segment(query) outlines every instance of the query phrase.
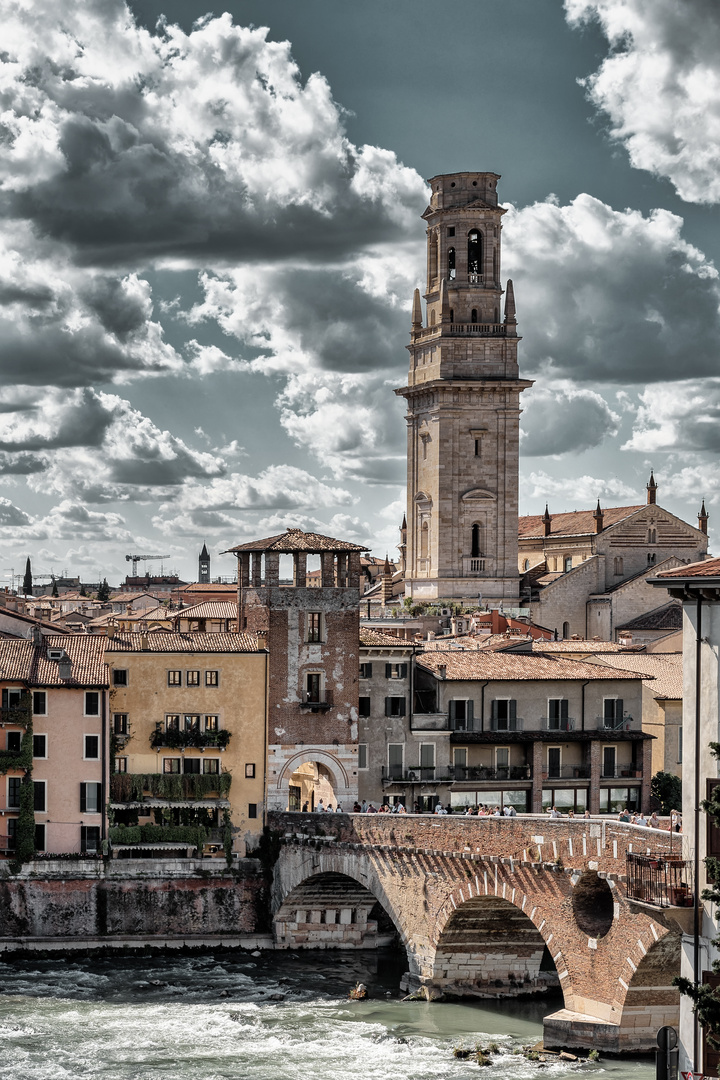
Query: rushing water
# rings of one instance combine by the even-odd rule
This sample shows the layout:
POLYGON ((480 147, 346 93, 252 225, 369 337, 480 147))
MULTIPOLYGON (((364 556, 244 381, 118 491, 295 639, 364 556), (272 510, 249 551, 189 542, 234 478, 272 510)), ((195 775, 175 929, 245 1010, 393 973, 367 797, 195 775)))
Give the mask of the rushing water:
POLYGON ((555 1062, 541 1069, 518 1054, 520 1047, 541 1038, 543 1014, 561 1006, 559 999, 528 999, 505 1002, 421 1003, 400 1001, 397 987, 404 960, 394 953, 249 953, 217 950, 210 954, 165 954, 1 959, 0 969, 0 1078, 35 1080, 77 1080, 98 1077, 117 1080, 449 1080, 477 1075, 478 1064, 454 1059, 453 1048, 497 1041, 503 1052, 482 1076, 524 1080, 531 1077, 580 1075, 598 1080, 651 1080, 655 1067, 648 1061, 602 1059, 598 1065, 576 1066, 555 1062), (348 991, 358 979, 368 985, 371 997, 363 1002, 348 1002, 348 991))

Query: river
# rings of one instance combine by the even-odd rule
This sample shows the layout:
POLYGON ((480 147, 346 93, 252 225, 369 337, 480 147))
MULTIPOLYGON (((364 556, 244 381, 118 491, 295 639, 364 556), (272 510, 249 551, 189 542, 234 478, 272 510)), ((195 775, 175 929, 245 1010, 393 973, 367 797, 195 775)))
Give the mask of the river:
POLYGON ((218 950, 208 953, 0 958, 0 1077, 15 1080, 212 1080, 453 1080, 477 1075, 478 1065, 453 1058, 453 1048, 496 1042, 503 1053, 494 1055, 495 1065, 480 1075, 511 1080, 574 1075, 605 1080, 652 1080, 655 1067, 649 1059, 618 1061, 608 1057, 582 1067, 555 1062, 541 1069, 517 1053, 521 1046, 541 1038, 543 1014, 561 1006, 560 998, 525 999, 506 1002, 419 1003, 401 1001, 397 988, 405 959, 396 953, 250 953, 218 950), (347 993, 357 980, 367 983, 371 996, 364 1002, 348 1002, 347 993))

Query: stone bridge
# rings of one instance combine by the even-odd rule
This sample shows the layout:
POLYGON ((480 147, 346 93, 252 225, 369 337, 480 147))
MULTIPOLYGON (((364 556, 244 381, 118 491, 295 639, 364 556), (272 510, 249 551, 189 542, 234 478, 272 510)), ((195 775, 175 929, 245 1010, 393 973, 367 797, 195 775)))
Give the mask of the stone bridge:
POLYGON ((626 853, 679 853, 680 837, 611 820, 557 819, 531 815, 507 818, 275 813, 269 814, 268 825, 281 844, 273 878, 273 930, 277 948, 375 948, 384 924, 397 932, 407 954, 409 968, 402 986, 433 997, 442 994, 499 997, 539 991, 558 984, 564 995, 564 1008, 544 1018, 546 1046, 598 1047, 616 1053, 654 1048, 658 1027, 679 1022, 679 995, 670 982, 679 971, 681 926, 685 909, 665 909, 629 901, 625 895, 626 853))

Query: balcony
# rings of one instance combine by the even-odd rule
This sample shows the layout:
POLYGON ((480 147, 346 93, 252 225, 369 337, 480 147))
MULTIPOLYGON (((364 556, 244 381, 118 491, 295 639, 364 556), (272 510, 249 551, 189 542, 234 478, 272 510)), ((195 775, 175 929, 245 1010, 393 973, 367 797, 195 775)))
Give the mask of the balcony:
POLYGON ((617 719, 600 716, 596 716, 596 726, 597 730, 620 733, 624 731, 637 730, 634 723, 634 718, 628 714, 624 714, 622 719, 617 719))
POLYGON ((134 774, 128 773, 114 774, 110 781, 110 801, 114 804, 139 804, 161 801, 174 802, 210 799, 226 799, 231 788, 231 773, 223 772, 219 774, 134 774))
POLYGON ((150 737, 150 744, 152 749, 165 748, 171 749, 190 748, 200 749, 213 748, 224 750, 227 746, 232 733, 225 729, 200 731, 199 729, 182 730, 174 728, 164 730, 157 728, 150 737))
POLYGON ((322 712, 330 710, 333 706, 331 695, 327 694, 325 696, 325 700, 319 701, 307 699, 302 700, 299 704, 300 709, 316 713, 322 712))
POLYGON ((109 833, 110 842, 114 846, 132 846, 145 847, 159 845, 177 847, 184 847, 201 849, 209 838, 209 831, 201 826, 162 826, 154 825, 136 826, 119 825, 110 828, 109 833))
POLYGON ((490 717, 488 730, 492 732, 517 732, 523 730, 524 719, 517 717, 508 717, 504 718, 494 717, 490 717))
POLYGON ((528 764, 499 767, 479 766, 453 766, 451 770, 456 781, 524 781, 532 779, 532 766, 528 764))
MULTIPOLYGON (((453 727, 451 722, 449 722, 447 713, 413 713, 412 718, 412 730, 421 731, 439 731, 448 730, 448 726, 452 730, 460 730, 453 727)), ((470 730, 466 728, 464 730, 470 730)))
POLYGON ((688 908, 694 906, 692 866, 690 862, 672 858, 663 853, 659 855, 644 855, 629 853, 626 857, 627 880, 626 891, 627 898, 661 908, 675 907, 688 908))
POLYGON ((542 717, 539 722, 542 727, 548 731, 555 731, 562 732, 573 731, 575 728, 575 719, 567 717, 542 717))
POLYGON ((543 780, 547 780, 566 779, 570 780, 579 779, 588 779, 590 776, 590 765, 562 765, 554 768, 549 768, 543 772, 543 780))
POLYGON ((382 783, 395 783, 399 782, 410 783, 425 783, 450 782, 454 779, 451 766, 440 766, 436 767, 418 766, 406 768, 401 766, 384 766, 382 770, 382 783))
POLYGON ((484 557, 463 557, 463 575, 466 577, 476 574, 484 573, 486 562, 484 557))
POLYGON ((617 779, 621 778, 628 779, 637 779, 642 778, 642 769, 637 767, 633 764, 621 764, 614 766, 609 766, 601 765, 600 779, 617 779))

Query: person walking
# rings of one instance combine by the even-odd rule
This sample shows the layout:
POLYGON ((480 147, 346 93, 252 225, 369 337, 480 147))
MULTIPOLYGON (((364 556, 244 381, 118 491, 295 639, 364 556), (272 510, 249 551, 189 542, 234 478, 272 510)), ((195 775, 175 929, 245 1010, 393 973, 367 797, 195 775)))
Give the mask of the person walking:
POLYGON ((322 798, 319 799, 316 809, 316 812, 325 812, 325 808, 324 803, 322 798))

